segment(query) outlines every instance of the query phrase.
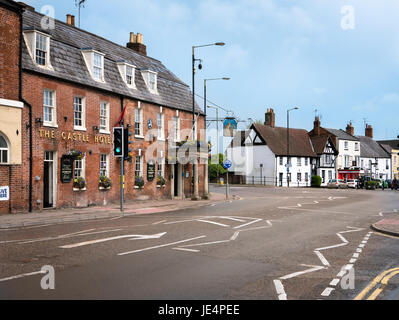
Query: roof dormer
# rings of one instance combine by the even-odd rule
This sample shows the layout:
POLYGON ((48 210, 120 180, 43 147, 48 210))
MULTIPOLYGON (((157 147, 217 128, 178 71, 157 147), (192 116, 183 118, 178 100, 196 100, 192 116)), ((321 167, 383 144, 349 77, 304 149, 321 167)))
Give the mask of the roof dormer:
POLYGON ((82 49, 82 54, 85 62, 90 74, 95 81, 101 82, 105 82, 104 73, 104 58, 105 54, 102 53, 91 48, 84 48, 86 49, 82 49))
POLYGON ((52 70, 51 62, 50 57, 50 35, 41 31, 31 28, 33 29, 28 29, 23 31, 23 36, 30 55, 34 63, 38 66, 42 68, 46 68, 52 70))
POLYGON ((132 89, 136 89, 135 80, 135 74, 136 66, 135 66, 124 61, 118 61, 117 64, 120 74, 123 80, 127 86, 128 87, 132 89))
POLYGON ((157 72, 147 69, 142 69, 140 70, 146 85, 150 93, 154 94, 158 94, 157 85, 157 72))

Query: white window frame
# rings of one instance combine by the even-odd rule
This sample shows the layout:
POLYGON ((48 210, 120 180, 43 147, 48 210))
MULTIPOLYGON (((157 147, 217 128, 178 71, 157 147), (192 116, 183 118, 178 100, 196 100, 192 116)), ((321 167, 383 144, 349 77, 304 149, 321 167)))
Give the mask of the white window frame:
POLYGON ((100 104, 100 117, 99 128, 99 132, 105 134, 110 134, 110 103, 105 101, 101 101, 100 104), (102 115, 102 109, 104 105, 106 109, 105 111, 105 115, 102 115), (105 122, 105 128, 103 127, 101 123, 104 118, 105 122))
POLYGON ((301 167, 302 165, 302 158, 301 157, 297 157, 297 167, 301 167))
POLYGON ((345 155, 344 158, 344 167, 348 168, 351 167, 350 162, 350 157, 349 155, 345 155))
POLYGON ((142 138, 144 138, 144 131, 143 114, 143 110, 139 104, 139 107, 135 108, 135 117, 134 121, 135 127, 134 126, 135 133, 135 137, 142 138), (136 134, 136 124, 139 124, 138 131, 136 134), (139 118, 139 121, 137 121, 137 118, 139 118))
POLYGON ((104 54, 98 51, 91 49, 83 49, 82 52, 83 57, 90 74, 93 80, 104 83, 105 81, 104 73, 105 67, 104 54), (95 56, 101 57, 100 58, 100 60, 101 66, 96 66, 95 63, 95 56), (94 73, 95 68, 101 69, 100 76, 99 78, 95 76, 95 71, 94 73))
POLYGON ((141 73, 148 90, 149 90, 150 93, 154 94, 158 94, 157 85, 157 72, 155 72, 151 70, 141 70, 141 73), (154 77, 154 81, 151 81, 151 77, 153 76, 154 77))
POLYGON ((0 138, 3 138, 6 144, 6 147, 0 147, 0 165, 6 165, 10 163, 10 144, 7 137, 4 134, 0 133, 0 138), (5 163, 3 160, 3 152, 6 151, 7 155, 5 163))
POLYGON ((23 36, 30 55, 32 59, 36 66, 47 69, 53 70, 53 68, 51 64, 50 45, 50 35, 44 33, 37 30, 25 30, 27 31, 23 31, 23 36), (37 52, 38 48, 37 47, 38 37, 43 37, 45 42, 45 50, 40 50, 44 52, 45 52, 45 63, 44 65, 37 63, 37 52))
POLYGON ((279 159, 279 164, 281 167, 284 163, 283 164, 284 160, 283 162, 283 157, 280 156, 279 159))
POLYGON ((164 178, 165 176, 165 163, 164 158, 160 158, 159 160, 158 158, 157 167, 157 177, 161 176, 162 177, 164 178), (158 169, 161 168, 161 170, 158 169), (162 172, 161 173, 161 174, 158 173, 162 172))
POLYGON ((160 111, 157 115, 157 126, 158 136, 158 140, 165 140, 165 135, 164 118, 164 114, 161 112, 160 111))
POLYGON ((348 150, 349 149, 349 145, 348 141, 344 141, 344 150, 348 150))
POLYGON ((57 116, 56 97, 56 90, 44 89, 43 92, 43 126, 52 127, 58 127, 57 122, 57 116), (49 121, 45 119, 45 107, 50 108, 51 112, 51 117, 52 117, 51 121, 49 121), (52 104, 45 104, 45 92, 47 92, 51 94, 51 99, 52 104))
POLYGON ((78 159, 74 160, 74 174, 73 172, 74 179, 81 177, 85 179, 85 157, 81 158, 83 159, 78 159), (81 162, 81 168, 77 169, 76 163, 81 162), (80 175, 76 175, 76 170, 80 170, 80 175))
POLYGON ((101 153, 100 156, 100 177, 104 175, 105 176, 109 178, 109 170, 110 162, 109 164, 110 159, 109 154, 105 154, 101 153), (104 173, 105 171, 105 174, 101 174, 104 173), (105 163, 105 168, 104 166, 105 163), (105 156, 105 160, 104 158, 105 156))
POLYGON ((121 76, 124 82, 128 88, 132 89, 136 89, 135 80, 135 71, 137 67, 136 66, 123 61, 119 62, 117 62, 117 65, 121 76), (130 67, 132 69, 131 82, 130 84, 128 81, 128 75, 129 77, 128 71, 130 67))
POLYGON ((134 177, 136 178, 137 177, 143 177, 144 179, 143 172, 143 156, 141 155, 137 155, 135 159, 134 177), (140 167, 139 170, 139 174, 141 175, 137 176, 136 174, 137 170, 137 165, 138 163, 140 167), (138 159, 139 161, 139 162, 137 161, 138 159))
POLYGON ((174 116, 173 119, 173 138, 174 142, 179 142, 181 141, 180 132, 180 117, 178 116, 174 116))
POLYGON ((79 96, 74 96, 73 106, 74 114, 74 130, 85 131, 86 131, 86 101, 85 97, 79 96), (81 106, 82 110, 80 111, 81 115, 81 120, 80 118, 81 124, 82 125, 77 125, 75 121, 76 121, 76 113, 78 112, 80 112, 75 110, 76 105, 76 99, 80 99, 81 103, 81 106))
POLYGON ((359 151, 359 143, 357 142, 355 142, 355 151, 359 151))

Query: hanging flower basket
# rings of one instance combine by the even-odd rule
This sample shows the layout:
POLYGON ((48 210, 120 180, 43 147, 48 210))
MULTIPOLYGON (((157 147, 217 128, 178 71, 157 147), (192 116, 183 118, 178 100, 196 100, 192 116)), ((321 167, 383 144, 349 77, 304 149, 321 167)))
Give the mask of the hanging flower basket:
POLYGON ((86 182, 84 178, 80 177, 76 178, 75 178, 73 182, 73 188, 81 190, 85 188, 86 186, 86 182))
POLYGON ((111 188, 112 184, 112 182, 110 178, 106 176, 100 176, 99 183, 99 187, 104 189, 108 189, 111 188))
POLYGON ((83 159, 85 157, 85 153, 82 152, 78 150, 74 149, 72 150, 71 150, 66 154, 73 157, 74 159, 79 160, 83 159))
POLYGON ((157 185, 162 187, 163 186, 166 184, 166 180, 161 176, 158 176, 157 179, 157 185))
POLYGON ((142 189, 143 188, 145 183, 143 177, 137 177, 139 176, 135 177, 135 186, 139 188, 140 189, 142 189))

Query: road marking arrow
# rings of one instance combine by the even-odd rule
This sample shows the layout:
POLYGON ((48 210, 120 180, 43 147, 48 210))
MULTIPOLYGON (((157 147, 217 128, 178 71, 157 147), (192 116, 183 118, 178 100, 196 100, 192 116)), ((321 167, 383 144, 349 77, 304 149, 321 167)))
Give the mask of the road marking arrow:
POLYGON ((128 240, 138 240, 155 239, 159 238, 166 234, 168 232, 162 232, 164 233, 160 233, 151 235, 124 235, 106 238, 94 240, 83 242, 67 245, 61 246, 60 248, 68 249, 94 244, 110 241, 115 240, 127 238, 131 238, 128 240))

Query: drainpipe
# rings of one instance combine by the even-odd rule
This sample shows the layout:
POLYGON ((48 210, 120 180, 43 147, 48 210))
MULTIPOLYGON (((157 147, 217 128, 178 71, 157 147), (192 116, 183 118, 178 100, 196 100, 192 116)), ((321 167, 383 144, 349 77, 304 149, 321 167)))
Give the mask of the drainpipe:
POLYGON ((26 101, 23 97, 23 89, 22 87, 23 83, 22 60, 22 51, 23 37, 22 33, 23 27, 23 15, 24 9, 22 8, 20 12, 20 34, 19 57, 19 100, 25 104, 28 107, 29 111, 29 169, 29 212, 32 212, 32 191, 33 187, 32 183, 33 177, 33 143, 32 130, 33 132, 32 125, 32 108, 31 104, 26 101))

